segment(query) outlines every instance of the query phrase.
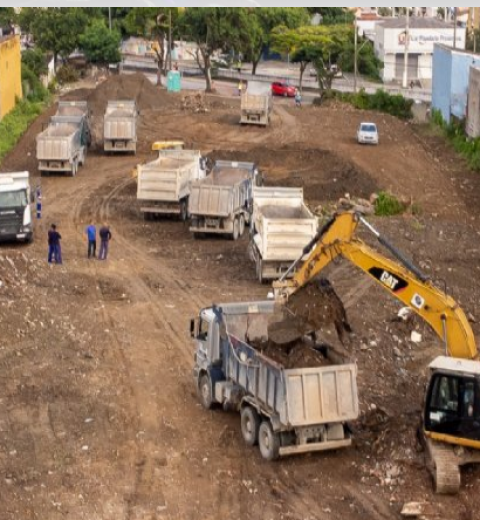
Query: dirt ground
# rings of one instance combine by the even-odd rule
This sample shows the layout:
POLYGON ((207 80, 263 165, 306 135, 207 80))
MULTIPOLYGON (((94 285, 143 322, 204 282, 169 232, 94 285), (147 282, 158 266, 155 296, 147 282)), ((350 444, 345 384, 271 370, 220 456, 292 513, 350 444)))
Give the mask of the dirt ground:
POLYGON ((345 305, 352 332, 345 347, 358 364, 362 416, 352 427, 356 441, 350 450, 288 458, 273 464, 263 462, 258 451, 244 446, 237 415, 221 411, 205 412, 198 403, 192 378, 193 348, 189 335, 189 321, 203 305, 265 298, 269 288, 258 284, 248 253, 248 238, 235 243, 221 239, 194 240, 185 225, 172 219, 144 222, 136 202, 136 185, 130 174, 137 163, 152 157, 149 147, 153 140, 179 138, 212 157, 257 162, 270 185, 303 186, 308 205, 329 207, 347 193, 364 198, 382 188, 419 205, 421 215, 371 220, 388 237, 457 299, 473 320, 479 319, 480 181, 431 130, 375 113, 362 113, 345 106, 295 109, 290 102, 277 99, 270 128, 239 127, 238 100, 210 98, 207 111, 184 109, 181 96, 165 94, 138 78, 138 89, 133 84, 100 86, 96 92, 86 89, 69 94, 70 99, 91 99, 97 137, 104 105, 111 91, 117 97, 137 97, 141 109, 138 156, 103 156, 98 139, 78 177, 36 177, 35 138, 53 110, 39 118, 0 167, 2 171, 29 170, 43 190, 44 216, 37 224, 32 246, 9 245, 0 247, 0 520, 239 520, 387 520, 399 518, 404 502, 425 502, 431 505, 432 519, 476 520, 480 506, 480 467, 464 469, 462 490, 458 497, 435 497, 416 439, 428 362, 443 351, 440 342, 421 321, 401 322, 395 319, 400 306, 344 261, 331 266, 326 273, 345 305), (105 263, 87 260, 83 229, 91 222, 111 224, 113 236, 110 259, 105 263), (63 237, 64 266, 49 267, 46 262, 46 231, 54 221, 63 237), (380 147, 358 147, 354 136, 359 121, 369 119, 380 126, 380 147), (410 341, 412 329, 423 335, 419 346, 410 341))

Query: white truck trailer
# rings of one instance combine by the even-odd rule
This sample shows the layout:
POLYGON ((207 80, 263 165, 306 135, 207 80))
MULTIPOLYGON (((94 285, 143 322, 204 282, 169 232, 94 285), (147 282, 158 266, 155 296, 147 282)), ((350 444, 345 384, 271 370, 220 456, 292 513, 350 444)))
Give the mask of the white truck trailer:
POLYGON ((267 280, 276 280, 288 272, 293 262, 300 257, 305 247, 317 234, 317 220, 304 203, 303 188, 254 188, 253 193, 252 239, 250 249, 256 265, 257 278, 262 283, 267 280))
POLYGON ((252 190, 260 178, 256 165, 252 163, 224 161, 216 161, 210 175, 201 181, 193 183, 189 203, 189 210, 191 217, 191 225, 190 229, 196 238, 205 234, 217 234, 230 236, 234 241, 244 235, 245 226, 250 224, 252 209, 252 190))
POLYGON ((276 304, 272 301, 221 305, 202 310, 198 319, 192 320, 191 329, 195 350, 193 375, 200 402, 207 409, 217 406, 240 412, 240 427, 245 443, 249 446, 258 445, 263 458, 270 461, 283 456, 345 448, 352 444, 348 423, 357 419, 359 415, 356 365, 330 355, 329 350, 320 348, 313 344, 311 348, 321 350, 327 362, 316 366, 288 369, 260 352, 256 344, 265 342, 268 338, 269 325, 276 320, 275 314, 276 304))
POLYGON ((188 219, 189 198, 191 193, 191 186, 193 182, 203 179, 206 175, 205 162, 199 151, 187 150, 163 150, 157 159, 151 162, 137 166, 137 200, 142 202, 141 211, 147 219, 160 215, 179 215, 184 222, 188 219))
POLYGON ((79 167, 85 164, 88 148, 91 142, 90 126, 87 102, 60 102, 56 115, 52 117, 48 127, 37 136, 37 151, 38 167, 41 175, 48 173, 67 173, 73 177, 77 174, 79 167))
POLYGON ((138 110, 135 101, 109 101, 106 110, 104 117, 104 151, 107 153, 131 153, 136 154, 137 144, 137 126, 138 110))
POLYGON ((269 83, 257 81, 249 81, 247 88, 242 94, 241 99, 241 117, 240 124, 246 124, 259 125, 265 127, 269 124, 272 107, 272 98, 271 87, 269 83))
POLYGON ((28 172, 17 172, 15 173, 0 173, 0 242, 11 241, 21 241, 29 243, 33 240, 33 224, 31 207, 32 197, 28 172))

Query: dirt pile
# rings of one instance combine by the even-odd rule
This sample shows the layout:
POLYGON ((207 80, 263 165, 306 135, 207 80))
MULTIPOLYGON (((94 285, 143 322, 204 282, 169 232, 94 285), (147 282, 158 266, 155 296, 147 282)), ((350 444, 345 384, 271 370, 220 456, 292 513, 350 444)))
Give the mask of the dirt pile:
POLYGON ((210 111, 209 105, 207 101, 205 93, 199 92, 195 94, 187 95, 183 96, 181 104, 182 109, 195 113, 206 113, 210 111))
POLYGON ((271 324, 268 331, 270 339, 280 345, 288 344, 305 335, 314 333, 333 324, 339 339, 343 345, 345 337, 345 332, 353 332, 348 322, 346 312, 343 304, 328 280, 327 279, 313 280, 290 297, 284 308, 284 318, 281 322, 271 324))
POLYGON ((267 341, 253 346, 262 354, 287 369, 293 369, 316 368, 331 365, 329 361, 322 353, 301 340, 286 346, 280 346, 271 341, 267 341))

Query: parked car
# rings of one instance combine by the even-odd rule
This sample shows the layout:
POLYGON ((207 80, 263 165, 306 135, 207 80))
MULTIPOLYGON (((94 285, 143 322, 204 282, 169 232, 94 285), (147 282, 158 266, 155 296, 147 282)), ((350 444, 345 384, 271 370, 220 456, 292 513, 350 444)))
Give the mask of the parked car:
POLYGON ((289 85, 287 82, 283 81, 280 81, 272 83, 272 94, 276 96, 291 97, 295 97, 295 93, 296 89, 295 86, 289 85))
POLYGON ((359 144, 372 144, 379 145, 379 138, 378 131, 377 127, 375 123, 364 123, 366 122, 360 124, 357 133, 357 140, 359 144))

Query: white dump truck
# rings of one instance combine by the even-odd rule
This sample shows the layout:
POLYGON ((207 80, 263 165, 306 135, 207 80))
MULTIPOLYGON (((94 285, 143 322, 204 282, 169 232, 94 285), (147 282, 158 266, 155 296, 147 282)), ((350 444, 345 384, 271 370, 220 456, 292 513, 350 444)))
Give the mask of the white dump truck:
POLYGON ((85 164, 88 148, 91 142, 90 126, 87 102, 61 102, 58 107, 57 114, 51 118, 48 127, 37 136, 37 151, 38 167, 41 175, 49 173, 66 173, 72 176, 76 175, 80 166, 85 164))
POLYGON ((104 151, 107 153, 131 153, 136 154, 137 142, 137 126, 138 110, 135 101, 109 101, 106 110, 104 117, 104 151))
POLYGON ((17 172, 15 173, 0 173, 0 241, 16 241, 31 242, 33 238, 33 224, 31 207, 30 205, 33 200, 29 180, 29 172, 17 172))
MULTIPOLYGON (((278 279, 288 272, 293 262, 300 257, 305 247, 317 234, 317 219, 304 204, 303 188, 269 188, 254 188, 253 193, 253 211, 251 232, 252 238, 250 249, 252 257, 256 265, 257 278, 262 283, 267 280, 274 280, 278 279)), ((294 272, 289 273, 293 276, 294 272)))
POLYGON ((193 376, 200 402, 207 409, 217 406, 240 412, 240 427, 245 443, 249 446, 258 445, 263 458, 270 461, 283 456, 345 448, 352 444, 348 423, 357 419, 359 415, 356 365, 333 355, 326 347, 318 347, 314 344, 307 348, 322 352, 325 362, 310 364, 308 368, 287 368, 261 352, 258 346, 267 343, 269 326, 279 318, 275 316, 276 304, 271 301, 220 305, 202 310, 197 320, 192 320, 191 329, 195 347, 193 376))
POLYGON ((272 108, 272 96, 270 84, 268 83, 256 81, 249 81, 247 88, 242 94, 241 99, 241 124, 247 124, 258 125, 266 127, 270 121, 270 116, 272 108))
POLYGON ((210 175, 201 181, 192 184, 189 206, 189 211, 191 218, 191 225, 190 229, 196 238, 205 234, 217 234, 230 236, 234 241, 244 235, 245 226, 250 224, 252 209, 252 189, 260 180, 258 169, 254 163, 224 161, 216 161, 210 175))
POLYGON ((141 211, 147 219, 160 215, 178 215, 185 222, 188 218, 189 199, 192 183, 206 177, 206 168, 205 161, 199 151, 189 150, 174 150, 162 150, 157 159, 151 162, 137 166, 137 199, 142 203, 141 211))

